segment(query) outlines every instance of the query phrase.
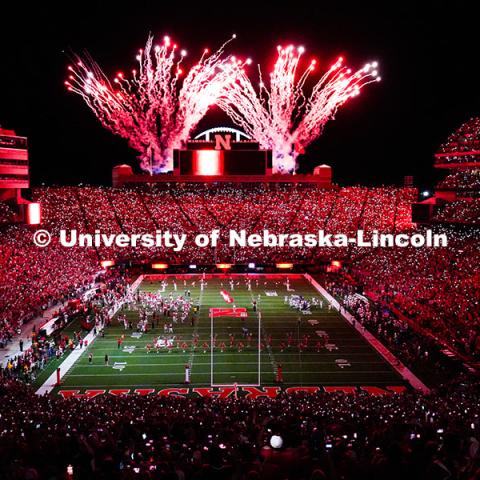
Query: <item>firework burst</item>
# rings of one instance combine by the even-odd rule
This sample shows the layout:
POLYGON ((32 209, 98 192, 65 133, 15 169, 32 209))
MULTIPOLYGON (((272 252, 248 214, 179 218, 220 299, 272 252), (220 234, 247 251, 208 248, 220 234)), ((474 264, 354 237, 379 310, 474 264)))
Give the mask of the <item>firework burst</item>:
POLYGON ((314 86, 309 97, 304 94, 304 87, 307 79, 317 66, 316 60, 312 60, 308 66, 302 73, 298 72, 300 60, 304 52, 304 47, 295 48, 291 46, 284 48, 279 46, 277 58, 267 86, 259 69, 260 81, 258 91, 252 84, 243 67, 236 68, 236 74, 231 76, 232 82, 225 88, 217 103, 237 125, 241 126, 247 134, 258 141, 262 148, 274 150, 274 173, 290 173, 296 170, 296 158, 313 141, 320 136, 326 123, 334 116, 338 108, 349 99, 358 95, 363 86, 380 80, 377 69, 377 62, 373 62, 354 72, 344 65, 342 56, 335 62, 314 86))
POLYGON ((223 56, 226 41, 213 55, 206 48, 199 60, 184 76, 182 62, 187 53, 181 49, 166 35, 160 45, 153 46, 153 37, 148 38, 145 48, 139 51, 137 57, 138 67, 127 76, 120 71, 111 82, 98 65, 87 55, 84 59, 76 55, 74 64, 68 67, 69 77, 65 84, 68 90, 80 95, 105 128, 126 139, 131 147, 138 151, 142 169, 151 173, 171 170, 173 166, 173 149, 180 148, 201 119, 215 102, 226 84, 230 84, 234 66, 238 64, 223 56))

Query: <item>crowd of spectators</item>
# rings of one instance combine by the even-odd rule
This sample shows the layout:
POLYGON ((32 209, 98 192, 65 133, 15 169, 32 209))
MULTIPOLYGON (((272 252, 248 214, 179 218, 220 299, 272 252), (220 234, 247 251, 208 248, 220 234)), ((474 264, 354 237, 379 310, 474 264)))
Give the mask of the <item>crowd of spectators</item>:
POLYGON ((322 229, 328 232, 352 234, 358 227, 367 231, 396 232, 411 228, 411 204, 416 194, 414 189, 349 187, 327 190, 310 185, 218 184, 183 184, 172 186, 145 186, 138 188, 62 187, 36 189, 33 197, 43 205, 44 226, 55 235, 62 228, 76 228, 79 232, 126 233, 148 233, 156 229, 187 234, 190 240, 181 252, 164 249, 122 249, 111 247, 62 249, 54 242, 47 249, 38 249, 30 242, 30 233, 23 227, 9 227, 0 241, 0 256, 7 267, 0 274, 2 323, 6 326, 14 326, 27 315, 37 313, 46 305, 68 295, 96 271, 99 259, 131 258, 142 261, 163 258, 170 263, 203 264, 222 262, 246 263, 251 262, 263 263, 289 260, 312 263, 325 258, 341 258, 350 254, 355 274, 362 277, 367 288, 375 290, 384 301, 391 302, 429 331, 449 337, 460 343, 462 351, 473 354, 479 348, 476 344, 478 321, 476 310, 479 293, 473 270, 478 252, 471 237, 462 238, 460 233, 448 248, 438 249, 395 248, 364 251, 342 249, 274 248, 228 248, 223 241, 217 249, 196 247, 193 242, 194 235, 218 228, 224 236, 227 229, 242 230, 253 233, 266 229, 274 233, 307 233, 322 229))
MULTIPOLYGON (((268 248, 229 248, 226 242, 228 229, 258 233, 265 229, 275 233, 307 233, 322 229, 334 233, 352 233, 356 228, 394 230, 409 228, 410 205, 415 195, 414 189, 349 187, 327 190, 310 185, 218 184, 185 184, 176 186, 114 189, 95 187, 71 187, 41 188, 34 190, 34 199, 42 203, 43 225, 53 236, 52 244, 45 248, 37 248, 32 241, 33 232, 24 225, 3 225, 0 239, 0 259, 3 267, 0 274, 0 345, 8 342, 22 324, 52 306, 74 296, 76 291, 89 283, 99 268, 98 260, 129 259, 148 262, 154 258, 168 259, 169 263, 200 263, 209 264, 221 262, 258 263, 292 260, 311 263, 330 255, 345 256, 348 250, 268 248), (181 253, 161 248, 151 249, 134 248, 121 249, 117 247, 65 248, 58 244, 58 234, 61 229, 75 229, 81 233, 153 233, 156 229, 176 233, 186 233, 189 239, 181 253), (194 235, 219 228, 222 240, 217 248, 198 248, 193 242, 194 235)), ((6 214, 10 211, 2 207, 6 214)))
POLYGON ((480 151, 480 117, 475 117, 466 122, 449 136, 446 142, 443 143, 440 147, 438 153, 443 154, 453 154, 450 156, 437 157, 437 163, 455 163, 469 161, 478 161, 478 154, 458 157, 454 155, 457 153, 470 152, 476 152, 480 151))
POLYGON ((353 259, 350 268, 352 274, 361 286, 364 292, 373 295, 381 301, 397 309, 422 328, 463 354, 476 359, 480 357, 480 280, 478 270, 478 259, 480 255, 477 230, 463 232, 452 230, 445 230, 449 239, 449 246, 442 248, 377 248, 353 259))
POLYGON ((456 223, 472 225, 480 225, 480 198, 466 198, 464 199, 456 200, 448 203, 437 212, 433 218, 434 221, 445 223, 456 223))
POLYGON ((456 383, 443 387, 427 396, 414 392, 377 396, 330 393, 280 395, 276 398, 259 397, 255 400, 232 396, 226 399, 147 396, 101 396, 91 399, 54 396, 37 397, 26 385, 7 380, 0 381, 0 400, 2 407, 0 418, 0 477, 5 480, 70 479, 92 479, 251 480, 361 480, 365 479, 418 480, 476 480, 480 478, 479 419, 480 385, 463 384, 459 378, 456 383))
MULTIPOLYGON (((144 479, 327 480, 374 479, 480 480, 479 410, 480 386, 462 377, 427 396, 413 392, 380 396, 333 394, 300 394, 253 400, 242 398, 214 399, 152 396, 79 398, 37 397, 27 385, 16 382, 62 348, 67 349, 71 341, 61 336, 53 345, 36 338, 31 350, 3 373, 0 380, 0 478, 7 480, 66 479, 144 479), (283 445, 275 449, 270 443, 274 435, 282 438, 283 445)), ((37 189, 33 195, 43 204, 44 226, 53 233, 53 243, 44 249, 33 246, 28 226, 2 226, 0 241, 0 338, 10 339, 20 324, 52 305, 72 298, 96 277, 99 259, 129 257, 139 260, 163 254, 172 263, 211 263, 221 260, 269 262, 286 256, 286 250, 229 249, 222 246, 215 252, 189 245, 181 252, 136 250, 60 248, 56 236, 61 228, 74 228, 82 232, 125 233, 148 233, 156 229, 189 234, 212 230, 245 229, 251 234, 266 229, 276 233, 306 233, 321 229, 335 233, 351 233, 358 228, 391 232, 412 228, 410 205, 416 196, 413 189, 347 187, 329 191, 310 186, 224 185, 185 185, 173 187, 122 188, 66 187, 37 189)), ((444 368, 436 341, 447 344, 468 357, 480 358, 480 280, 477 267, 480 250, 476 231, 451 231, 448 248, 379 248, 352 255, 346 271, 335 277, 325 277, 323 283, 361 323, 415 371, 428 362, 435 369, 444 368)), ((125 282, 107 277, 105 290, 86 306, 94 317, 125 294, 125 282)), ((326 254, 300 249, 295 255, 307 264, 326 254)))
MULTIPOLYGON (((247 263, 253 262, 261 263, 290 260, 312 263, 321 258, 331 256, 334 252, 327 249, 322 250, 277 248, 230 248, 227 244, 228 230, 245 230, 250 234, 268 230, 273 233, 315 233, 322 228, 330 233, 352 234, 359 226, 368 231, 376 229, 387 233, 411 228, 411 204, 416 198, 416 190, 405 188, 379 188, 347 187, 329 190, 306 184, 295 185, 228 184, 180 184, 173 186, 148 186, 132 188, 66 187, 35 189, 34 198, 42 204, 45 225, 53 231, 74 228, 81 232, 92 233, 99 229, 102 233, 152 233, 157 230, 188 234, 188 240, 181 253, 160 247, 155 249, 102 247, 96 249, 101 259, 129 258, 138 261, 165 258, 171 263, 183 264, 196 263, 211 264, 221 262, 247 263), (214 229, 220 230, 220 245, 215 248, 198 248, 193 242, 195 234, 209 232, 214 229)), ((346 255, 347 250, 335 250, 336 257, 346 255)))
POLYGON ((352 276, 344 272, 326 273, 321 275, 321 281, 329 293, 335 297, 343 309, 349 312, 362 327, 370 332, 377 338, 401 361, 428 384, 440 384, 456 376, 459 372, 464 371, 463 362, 458 359, 445 355, 443 346, 415 325, 413 326, 398 312, 393 312, 388 303, 383 302, 377 298, 366 297, 363 293, 363 286, 356 281, 352 276))
POLYGON ((469 191, 476 192, 480 191, 480 169, 462 169, 453 172, 446 176, 443 180, 438 183, 437 188, 441 190, 442 189, 463 190, 469 191))
POLYGON ((4 202, 0 201, 0 225, 12 223, 14 216, 14 212, 10 205, 4 202))
POLYGON ((84 338, 90 329, 94 328, 98 331, 110 323, 112 308, 121 302, 127 291, 127 277, 121 272, 115 269, 99 274, 93 287, 85 292, 77 291, 75 300, 68 302, 55 311, 52 317, 56 321, 52 332, 47 336, 44 330, 33 326, 31 333, 31 344, 27 347, 22 343, 22 351, 15 355, 10 357, 4 367, 0 369, 0 377, 11 379, 16 378, 28 383, 34 383, 38 375, 49 363, 53 358, 60 359, 76 348, 86 347, 84 338))
POLYGON ((0 263, 2 267, 0 271, 0 346, 4 345, 11 340, 23 323, 43 313, 53 306, 62 304, 67 300, 74 297, 76 293, 87 285, 91 283, 96 273, 100 270, 97 259, 89 252, 82 249, 68 249, 60 246, 55 238, 47 248, 37 248, 32 241, 32 232, 26 225, 11 225, 2 228, 0 232, 0 263))

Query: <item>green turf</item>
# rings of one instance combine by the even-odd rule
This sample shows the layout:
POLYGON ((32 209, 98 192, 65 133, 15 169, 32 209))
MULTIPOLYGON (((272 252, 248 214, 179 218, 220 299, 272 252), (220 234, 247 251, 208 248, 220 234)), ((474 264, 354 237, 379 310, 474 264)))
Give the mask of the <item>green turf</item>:
MULTIPOLYGON (((163 332, 163 328, 156 328, 137 339, 115 319, 103 338, 99 337, 90 345, 64 378, 62 388, 66 389, 111 388, 163 388, 167 386, 181 386, 184 379, 184 366, 188 361, 191 365, 191 386, 205 386, 211 384, 211 350, 204 353, 202 345, 205 341, 210 342, 211 322, 208 311, 210 307, 228 307, 218 292, 224 287, 234 297, 236 307, 248 307, 247 327, 254 333, 254 341, 241 352, 229 348, 228 333, 234 333, 236 342, 242 339, 242 321, 238 318, 215 318, 214 331, 217 336, 217 347, 223 340, 227 346, 223 354, 218 347, 214 349, 213 380, 214 384, 256 384, 258 380, 258 346, 257 337, 258 319, 252 308, 252 295, 257 299, 260 294, 259 309, 262 313, 261 326, 261 341, 266 344, 267 335, 272 337, 271 348, 265 347, 261 353, 260 371, 261 375, 261 385, 275 385, 274 366, 280 362, 283 367, 284 386, 369 385, 373 386, 404 385, 400 377, 359 334, 334 309, 328 310, 325 299, 323 309, 313 309, 311 315, 303 315, 285 304, 286 287, 280 279, 252 281, 252 291, 247 290, 244 278, 234 281, 241 283, 232 292, 225 279, 209 279, 204 292, 200 291, 198 280, 193 288, 191 279, 188 284, 193 300, 198 300, 201 306, 198 323, 192 328, 190 321, 175 326, 174 334, 189 343, 186 352, 176 348, 169 352, 147 352, 146 345, 163 332), (293 332, 294 338, 302 339, 305 334, 310 335, 309 346, 302 354, 295 345, 280 352, 280 343, 286 340, 287 332, 293 332), (324 348, 318 353, 315 347, 317 335, 315 330, 325 330, 329 335, 330 341, 339 348, 335 352, 324 348), (347 359, 351 365, 342 369, 334 362, 338 359, 347 359), (194 331, 200 335, 198 346, 195 350, 191 341, 194 331), (117 340, 122 334, 126 335, 122 349, 117 349, 117 340), (127 362, 123 370, 113 369, 114 362, 127 362), (122 352, 125 346, 135 346, 133 353, 122 352), (104 354, 109 354, 110 361, 108 366, 104 365, 104 354), (93 353, 93 365, 88 364, 88 352, 93 353), (279 296, 267 296, 265 291, 275 291, 279 296), (308 320, 318 320, 318 325, 312 326, 308 320)), ((302 295, 308 298, 321 295, 303 278, 290 281, 293 293, 302 295)), ((140 288, 145 291, 157 291, 160 286, 159 282, 144 281, 140 288)), ((124 311, 136 324, 138 317, 137 311, 124 311)), ((184 291, 183 280, 177 280, 178 290, 174 295, 181 295, 184 291)), ((171 279, 167 288, 167 294, 174 290, 171 279)))

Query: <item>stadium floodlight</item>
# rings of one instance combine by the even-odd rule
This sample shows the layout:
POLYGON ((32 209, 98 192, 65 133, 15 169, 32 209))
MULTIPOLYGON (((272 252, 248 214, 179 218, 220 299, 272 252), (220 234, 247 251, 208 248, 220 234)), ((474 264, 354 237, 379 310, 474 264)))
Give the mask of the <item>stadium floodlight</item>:
POLYGON ((102 260, 100 263, 100 264, 102 268, 106 268, 111 267, 115 265, 115 261, 111 260, 102 260))
POLYGON ((290 269, 294 267, 293 263, 277 263, 276 266, 277 269, 290 269))
POLYGON ((168 266, 170 266, 166 263, 152 263, 151 268, 153 269, 160 270, 164 270, 168 269, 168 266))
POLYGON ((189 269, 193 269, 192 270, 197 268, 197 265, 193 264, 191 264, 190 266, 189 264, 189 269))
POLYGON ((249 263, 248 264, 248 268, 250 269, 254 269, 256 265, 254 264, 256 263, 251 262, 249 263))
POLYGON ((25 222, 29 225, 39 225, 41 222, 41 207, 40 203, 36 202, 31 202, 27 204, 27 222, 25 222))

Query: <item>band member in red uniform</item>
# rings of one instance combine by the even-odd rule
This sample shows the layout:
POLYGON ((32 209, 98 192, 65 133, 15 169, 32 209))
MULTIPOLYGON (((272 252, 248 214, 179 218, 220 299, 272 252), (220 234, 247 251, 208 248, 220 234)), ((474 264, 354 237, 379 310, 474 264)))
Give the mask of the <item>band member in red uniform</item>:
POLYGON ((277 364, 276 378, 276 382, 279 383, 283 383, 283 371, 282 366, 281 364, 277 364))

